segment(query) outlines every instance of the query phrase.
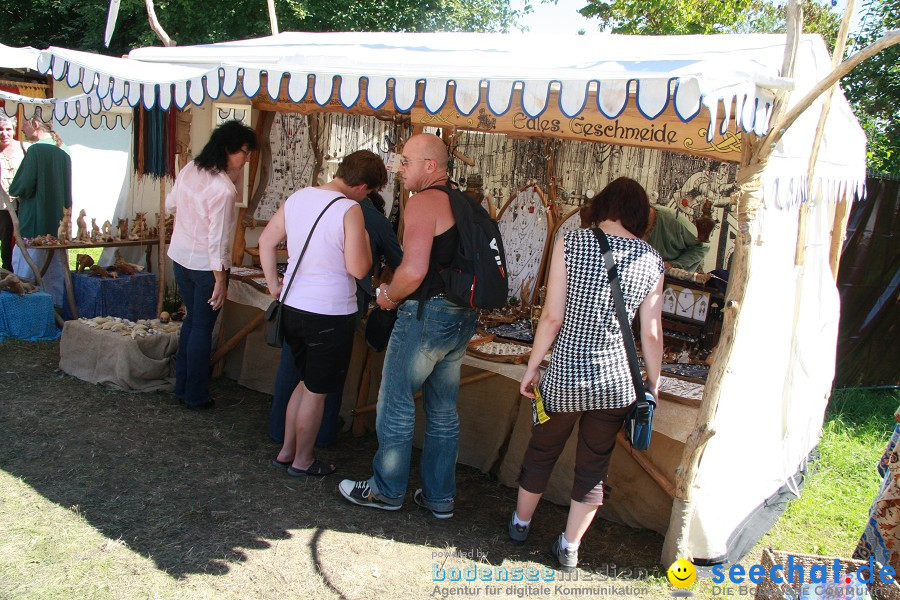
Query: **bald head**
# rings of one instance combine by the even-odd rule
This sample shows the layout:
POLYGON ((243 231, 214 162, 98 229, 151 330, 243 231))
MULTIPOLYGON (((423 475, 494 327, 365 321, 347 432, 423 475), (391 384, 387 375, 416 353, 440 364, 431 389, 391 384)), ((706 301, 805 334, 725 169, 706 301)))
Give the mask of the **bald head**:
POLYGON ((409 157, 414 155, 418 157, 432 159, 436 161, 438 168, 445 171, 448 165, 449 157, 447 147, 439 137, 433 134, 426 134, 424 133, 415 135, 409 138, 404 146, 404 155, 409 157))

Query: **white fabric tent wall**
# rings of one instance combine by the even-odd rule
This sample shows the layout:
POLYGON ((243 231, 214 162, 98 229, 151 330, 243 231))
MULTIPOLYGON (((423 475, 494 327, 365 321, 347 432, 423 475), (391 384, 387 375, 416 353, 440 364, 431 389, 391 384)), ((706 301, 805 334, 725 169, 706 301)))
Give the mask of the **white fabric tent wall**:
MULTIPOLYGON (((837 92, 828 120, 810 196, 806 189, 809 156, 821 109, 821 100, 801 116, 780 142, 763 175, 764 204, 756 221, 750 224, 751 240, 747 292, 739 313, 740 322, 727 371, 722 379, 721 395, 713 425, 716 433, 704 450, 695 485, 695 510, 689 533, 689 551, 694 558, 715 559, 727 553, 727 541, 742 521, 783 485, 797 486, 792 479, 818 441, 834 373, 839 307, 839 300, 830 264, 830 242, 836 201, 849 201, 864 181, 865 138, 841 92, 837 92), (795 265, 801 202, 809 203, 802 265, 795 265)), ((797 90, 790 99, 792 105, 830 70, 830 61, 820 40, 806 36, 798 53, 797 90)))

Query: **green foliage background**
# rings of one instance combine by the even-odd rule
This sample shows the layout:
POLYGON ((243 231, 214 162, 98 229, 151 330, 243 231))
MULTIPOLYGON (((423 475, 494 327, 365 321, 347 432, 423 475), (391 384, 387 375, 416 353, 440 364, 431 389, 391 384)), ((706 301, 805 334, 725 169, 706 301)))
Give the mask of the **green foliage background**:
MULTIPOLYGON (((274 0, 281 31, 471 31, 504 32, 514 28, 523 12, 512 9, 506 0, 422 0, 415 3, 399 0, 274 0)), ((144 0, 122 0, 114 36, 109 49, 102 46, 109 0, 10 0, 0 7, 0 41, 6 45, 44 48, 52 45, 119 56, 136 47, 160 44, 149 27, 144 0)), ((181 46, 252 38, 271 34, 265 0, 156 0, 154 7, 159 21, 166 33, 181 46)))
MULTIPOLYGON (((861 64, 842 80, 842 86, 867 134, 868 142, 868 167, 875 171, 900 175, 900 45, 895 45, 861 64)), ((856 51, 875 41, 889 30, 900 29, 900 0, 869 0, 865 5, 865 14, 860 29, 855 35, 850 50, 856 51)))

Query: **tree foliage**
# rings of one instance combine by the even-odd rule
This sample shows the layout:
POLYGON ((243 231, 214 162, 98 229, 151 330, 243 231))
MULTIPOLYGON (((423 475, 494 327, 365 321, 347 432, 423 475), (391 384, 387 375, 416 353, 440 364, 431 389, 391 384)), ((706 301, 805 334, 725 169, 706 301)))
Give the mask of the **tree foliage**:
MULTIPOLYGON (((517 27, 521 12, 511 9, 507 0, 423 0, 415 4, 402 0, 275 0, 280 31, 472 31, 501 32, 517 27)), ((121 56, 136 47, 159 44, 148 23, 144 0, 122 0, 115 32, 109 50, 102 45, 109 3, 105 0, 8 0, 0 9, 3 27, 0 31, 0 41, 6 45, 43 48, 51 45, 121 56)), ((200 44, 257 37, 270 34, 266 0, 155 0, 155 11, 162 27, 180 45, 200 44)))
MULTIPOLYGON (((875 171, 900 175, 900 101, 900 45, 896 45, 883 51, 858 66, 842 80, 842 86, 866 132, 868 140, 868 167, 875 171)), ((851 52, 861 49, 878 39, 889 30, 900 29, 900 0, 870 0, 865 6, 865 12, 859 31, 854 35, 850 45, 851 52)))
MULTIPOLYGON (((637 2, 630 0, 587 0, 588 4, 578 11, 585 17, 598 19, 600 28, 621 34, 676 35, 730 33, 783 33, 785 29, 785 1, 777 4, 766 0, 644 0, 637 2)), ((834 44, 839 26, 839 17, 825 5, 813 0, 803 0, 804 20, 804 31, 822 34, 831 49, 834 44)))

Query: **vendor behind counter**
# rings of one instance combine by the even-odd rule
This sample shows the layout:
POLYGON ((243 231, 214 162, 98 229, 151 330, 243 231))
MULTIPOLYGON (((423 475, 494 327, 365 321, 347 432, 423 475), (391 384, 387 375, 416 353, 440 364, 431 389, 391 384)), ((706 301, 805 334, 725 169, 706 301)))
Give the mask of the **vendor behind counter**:
POLYGON ((672 208, 658 205, 651 207, 650 218, 647 232, 643 238, 661 255, 667 267, 675 267, 689 271, 696 271, 700 266, 710 247, 710 243, 704 243, 699 240, 696 226, 689 220, 687 216, 672 208))

